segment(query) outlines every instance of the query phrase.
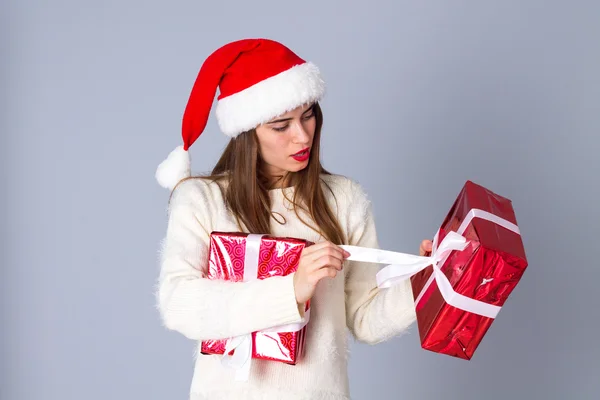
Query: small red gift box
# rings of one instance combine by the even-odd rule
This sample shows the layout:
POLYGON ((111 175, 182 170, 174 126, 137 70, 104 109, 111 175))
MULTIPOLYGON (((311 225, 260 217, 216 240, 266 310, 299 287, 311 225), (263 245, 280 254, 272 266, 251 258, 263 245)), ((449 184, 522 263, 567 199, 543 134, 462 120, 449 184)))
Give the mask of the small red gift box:
POLYGON ((434 240, 434 248, 449 235, 462 235, 466 240, 466 248, 449 252, 437 266, 453 290, 441 289, 451 297, 456 306, 448 304, 440 290, 440 283, 433 272, 433 266, 429 266, 411 277, 421 344, 424 349, 468 360, 472 357, 498 312, 520 280, 528 264, 512 204, 510 200, 468 180, 443 222, 434 240), (471 307, 466 303, 479 301, 471 307))
MULTIPOLYGON (((210 238, 209 260, 208 267, 208 278, 235 281, 245 281, 253 279, 265 279, 275 276, 286 276, 296 271, 298 266, 302 250, 313 243, 301 239, 274 237, 267 235, 259 235, 236 232, 212 232, 210 238)), ((306 326, 294 331, 288 327, 275 327, 263 331, 251 333, 248 337, 251 347, 251 358, 284 362, 294 365, 298 362, 303 352, 306 326)), ((220 340, 206 340, 201 343, 201 354, 224 354, 229 338, 220 340)), ((309 315, 309 302, 306 306, 305 320, 309 315)), ((235 348, 227 354, 232 355, 236 352, 235 348)))

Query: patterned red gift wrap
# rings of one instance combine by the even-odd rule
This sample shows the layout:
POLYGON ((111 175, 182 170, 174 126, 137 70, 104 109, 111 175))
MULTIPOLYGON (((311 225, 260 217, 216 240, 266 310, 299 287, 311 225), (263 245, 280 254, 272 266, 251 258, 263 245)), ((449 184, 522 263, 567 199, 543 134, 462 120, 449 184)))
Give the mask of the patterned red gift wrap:
MULTIPOLYGON (((453 251, 441 266, 441 270, 449 280, 455 292, 483 302, 501 307, 517 285, 528 265, 522 240, 520 235, 494 222, 480 218, 473 218, 462 234, 467 240, 467 247, 461 251, 453 251)), ((432 267, 430 266, 411 277, 414 298, 416 302, 417 323, 422 347, 431 351, 470 360, 495 318, 487 317, 461 310, 446 303, 439 290, 435 280, 425 289, 432 273, 432 267)), ((451 231, 456 232, 472 210, 483 210, 517 225, 516 217, 510 200, 468 180, 447 215, 438 232, 440 242, 451 231)))
MULTIPOLYGON (((208 273, 208 279, 218 279, 239 282, 244 280, 244 265, 247 234, 236 232, 212 232, 210 238, 208 273)), ((302 250, 313 243, 301 239, 276 237, 265 235, 261 238, 259 253, 257 279, 266 279, 273 276, 286 276, 296 271, 298 266, 302 250)), ((284 362, 293 365, 297 364, 303 353, 306 327, 303 327, 299 332, 252 332, 252 358, 284 362)), ((201 345, 201 354, 224 354, 227 340, 204 340, 201 345)), ((309 310, 310 305, 308 302, 305 310, 309 310)))

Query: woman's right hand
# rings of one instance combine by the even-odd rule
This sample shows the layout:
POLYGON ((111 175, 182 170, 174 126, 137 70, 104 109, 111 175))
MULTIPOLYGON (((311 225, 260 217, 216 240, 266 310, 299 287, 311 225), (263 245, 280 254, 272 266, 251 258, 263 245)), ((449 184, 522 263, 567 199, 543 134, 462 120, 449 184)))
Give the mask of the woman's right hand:
POLYGON ((333 279, 342 268, 343 261, 351 254, 332 243, 325 241, 304 248, 300 258, 299 265, 294 277, 294 286, 296 297, 298 304, 302 304, 311 299, 315 292, 316 286, 321 279, 329 277, 333 279))

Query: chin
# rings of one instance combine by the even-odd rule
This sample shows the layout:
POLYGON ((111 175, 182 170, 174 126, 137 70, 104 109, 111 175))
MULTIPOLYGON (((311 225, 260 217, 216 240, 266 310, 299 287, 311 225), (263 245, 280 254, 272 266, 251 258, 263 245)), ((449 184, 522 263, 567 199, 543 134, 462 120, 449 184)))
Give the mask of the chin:
POLYGON ((286 169, 290 172, 298 172, 308 167, 308 161, 303 162, 303 163, 292 166, 286 169))

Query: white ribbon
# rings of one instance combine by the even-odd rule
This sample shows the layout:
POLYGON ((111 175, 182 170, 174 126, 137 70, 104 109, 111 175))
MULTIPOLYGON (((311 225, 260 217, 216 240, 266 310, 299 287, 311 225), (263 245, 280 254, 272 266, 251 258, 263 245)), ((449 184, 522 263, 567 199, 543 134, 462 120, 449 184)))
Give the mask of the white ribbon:
MULTIPOLYGON (((253 347, 252 334, 248 333, 227 340, 222 360, 222 365, 236 369, 236 381, 247 381, 250 373, 253 347), (233 354, 229 355, 232 350, 235 350, 233 354)), ((258 271, 259 252, 263 234, 249 234, 246 239, 245 252, 243 281, 248 281, 257 279, 258 271)), ((304 317, 301 322, 273 327, 259 331, 261 333, 276 333, 295 332, 299 331, 308 323, 310 316, 310 309, 305 312, 304 317)))
POLYGON ((453 250, 463 250, 467 245, 467 241, 463 234, 466 229, 474 218, 479 218, 490 221, 516 233, 520 234, 518 226, 502 218, 483 210, 477 209, 471 209, 456 232, 449 232, 439 245, 439 229, 434 238, 431 256, 419 256, 376 249, 365 248, 353 246, 340 246, 352 254, 347 260, 390 264, 380 270, 376 275, 377 285, 381 288, 387 288, 399 283, 431 265, 434 269, 432 274, 415 301, 417 305, 429 287, 435 279, 439 289, 446 303, 465 311, 495 319, 501 307, 470 298, 455 292, 446 275, 440 270, 453 250))

